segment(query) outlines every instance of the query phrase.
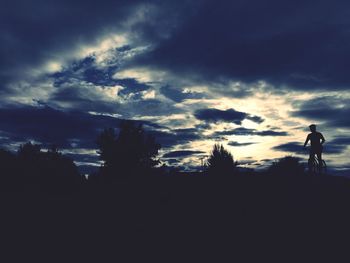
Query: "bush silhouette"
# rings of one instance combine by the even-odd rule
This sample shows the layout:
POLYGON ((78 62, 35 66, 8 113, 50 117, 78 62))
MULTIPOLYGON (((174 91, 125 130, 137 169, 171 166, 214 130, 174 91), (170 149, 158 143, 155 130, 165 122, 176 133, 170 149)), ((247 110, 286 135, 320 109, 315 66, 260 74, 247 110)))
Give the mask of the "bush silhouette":
POLYGON ((41 146, 37 144, 33 144, 29 142, 20 146, 16 155, 4 150, 0 150, 0 162, 2 170, 2 177, 1 179, 9 190, 14 189, 40 190, 48 192, 55 192, 70 191, 79 187, 82 182, 83 177, 79 173, 77 167, 71 159, 61 154, 55 146, 45 152, 41 150, 41 146))
POLYGON ((1 180, 0 187, 5 189, 6 191, 6 187, 15 185, 17 177, 16 178, 18 167, 16 157, 16 155, 6 150, 2 149, 0 149, 0 170, 1 168, 0 175, 1 175, 0 180, 1 180))
POLYGON ((267 172, 272 175, 277 175, 281 176, 285 175, 289 176, 289 175, 293 176, 302 175, 304 172, 304 166, 300 163, 299 158, 294 157, 290 156, 285 156, 287 157, 282 158, 275 162, 268 168, 267 172))
POLYGON ((236 173, 236 164, 234 161, 232 154, 226 150, 223 146, 219 144, 215 144, 207 161, 207 171, 209 174, 230 175, 236 173))
POLYGON ((62 189, 71 190, 68 188, 73 188, 79 186, 83 181, 84 177, 79 174, 77 167, 74 163, 73 160, 61 154, 55 146, 53 146, 45 152, 41 152, 41 157, 42 165, 44 173, 42 175, 49 187, 59 190, 64 190, 62 189))
POLYGON ((105 129, 100 135, 97 140, 97 142, 99 149, 100 159, 104 162, 100 172, 106 176, 115 178, 117 173, 119 178, 132 175, 137 176, 139 172, 146 172, 159 163, 157 157, 160 146, 152 136, 146 134, 141 124, 136 126, 131 121, 123 121, 120 126, 119 134, 117 135, 113 129, 105 129))

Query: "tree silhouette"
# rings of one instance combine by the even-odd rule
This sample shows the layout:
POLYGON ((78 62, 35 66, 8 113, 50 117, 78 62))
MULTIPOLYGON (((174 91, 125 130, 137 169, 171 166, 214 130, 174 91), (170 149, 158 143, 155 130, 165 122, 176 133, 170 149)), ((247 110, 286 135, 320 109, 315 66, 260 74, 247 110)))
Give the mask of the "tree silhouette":
POLYGON ((41 150, 41 146, 37 144, 33 144, 30 142, 20 145, 20 146, 17 152, 18 156, 20 159, 30 161, 28 160, 33 160, 37 159, 40 154, 41 150))
POLYGON ((67 157, 60 153, 55 145, 54 145, 45 152, 41 152, 41 166, 44 172, 42 175, 42 179, 49 187, 54 188, 60 191, 64 189, 69 190, 80 185, 83 181, 84 177, 79 174, 77 167, 74 163, 73 160, 67 157))
POLYGON ((29 142, 19 146, 17 153, 18 175, 19 179, 23 185, 27 185, 35 183, 44 183, 41 181, 44 176, 45 170, 44 172, 43 165, 44 165, 41 154, 41 146, 37 144, 33 144, 29 142))
POLYGON ((5 188, 11 187, 12 189, 15 184, 16 186, 17 174, 18 166, 16 160, 16 155, 12 153, 9 151, 2 149, 0 149, 0 179, 1 180, 0 187, 3 190, 9 190, 5 188))
POLYGON ((9 190, 15 189, 30 190, 38 190, 52 193, 72 191, 81 185, 83 177, 79 173, 77 168, 73 161, 59 152, 55 146, 52 147, 46 151, 42 151, 40 145, 29 142, 20 146, 16 155, 4 150, 0 150, 1 179, 3 187, 9 190))
POLYGON ((100 158, 104 163, 102 169, 102 174, 109 176, 117 174, 123 176, 131 174, 135 176, 142 172, 146 172, 160 162, 156 157, 157 157, 160 146, 152 136, 146 134, 141 124, 135 126, 133 122, 129 121, 123 121, 120 126, 119 133, 117 136, 114 129, 105 129, 100 135, 97 140, 97 142, 99 149, 100 158))
POLYGON ((232 154, 225 149, 222 144, 215 144, 207 161, 207 170, 209 174, 230 175, 231 175, 236 172, 236 165, 237 165, 234 161, 232 154))
POLYGON ((267 172, 272 175, 276 175, 280 176, 289 175, 296 176, 304 174, 304 166, 300 163, 299 158, 294 157, 290 156, 285 156, 287 157, 282 158, 275 162, 269 167, 267 172))
POLYGON ((100 159, 104 162, 104 167, 108 168, 112 168, 115 164, 117 153, 117 136, 114 129, 110 128, 109 129, 105 129, 98 137, 96 142, 99 148, 100 159))

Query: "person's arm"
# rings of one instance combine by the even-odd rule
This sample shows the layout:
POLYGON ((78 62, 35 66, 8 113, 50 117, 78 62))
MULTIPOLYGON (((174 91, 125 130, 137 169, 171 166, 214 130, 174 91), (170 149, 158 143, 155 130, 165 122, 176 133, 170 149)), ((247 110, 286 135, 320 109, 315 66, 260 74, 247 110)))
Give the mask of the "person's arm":
POLYGON ((310 139, 309 134, 306 139, 303 147, 307 147, 306 146, 308 143, 310 139))
POLYGON ((321 134, 323 133, 320 133, 321 143, 321 145, 326 141, 323 135, 321 134))

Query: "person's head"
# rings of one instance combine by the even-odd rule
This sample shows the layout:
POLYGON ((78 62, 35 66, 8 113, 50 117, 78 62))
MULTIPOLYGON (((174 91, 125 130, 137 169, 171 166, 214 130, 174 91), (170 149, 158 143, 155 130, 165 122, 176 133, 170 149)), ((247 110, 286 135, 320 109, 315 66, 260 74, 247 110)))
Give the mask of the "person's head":
POLYGON ((309 127, 311 132, 315 132, 316 130, 316 125, 315 124, 311 124, 309 127))

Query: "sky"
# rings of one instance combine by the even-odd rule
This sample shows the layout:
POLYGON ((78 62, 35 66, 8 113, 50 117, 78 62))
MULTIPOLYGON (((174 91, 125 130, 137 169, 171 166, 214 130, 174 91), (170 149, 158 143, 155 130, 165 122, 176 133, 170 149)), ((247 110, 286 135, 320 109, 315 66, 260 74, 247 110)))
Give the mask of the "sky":
POLYGON ((258 169, 268 166, 274 159, 289 155, 307 159, 307 151, 301 149, 311 123, 315 123, 325 137, 324 158, 334 173, 349 173, 350 117, 350 74, 350 1, 332 0, 309 1, 255 0, 207 1, 203 0, 143 1, 101 0, 97 1, 67 0, 3 0, 0 15, 0 147, 13 150, 26 141, 42 144, 44 148, 51 144, 57 145, 62 152, 73 158, 83 171, 90 171, 100 166, 95 139, 104 128, 117 128, 121 120, 128 119, 139 123, 162 144, 160 155, 162 163, 188 170, 196 170, 216 142, 222 143, 243 167, 258 169))

